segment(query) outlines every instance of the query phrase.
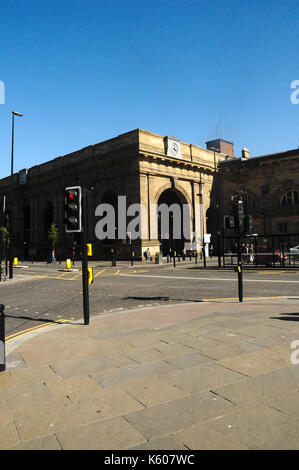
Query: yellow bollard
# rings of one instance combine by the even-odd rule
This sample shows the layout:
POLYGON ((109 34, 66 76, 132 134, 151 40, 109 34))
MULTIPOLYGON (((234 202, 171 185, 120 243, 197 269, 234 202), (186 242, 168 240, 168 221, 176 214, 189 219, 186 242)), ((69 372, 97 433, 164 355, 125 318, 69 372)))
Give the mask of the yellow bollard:
POLYGON ((18 264, 18 259, 16 256, 13 261, 14 262, 14 266, 17 266, 18 264))
POLYGON ((71 261, 72 260, 68 259, 66 261, 66 268, 69 269, 71 268, 71 261))

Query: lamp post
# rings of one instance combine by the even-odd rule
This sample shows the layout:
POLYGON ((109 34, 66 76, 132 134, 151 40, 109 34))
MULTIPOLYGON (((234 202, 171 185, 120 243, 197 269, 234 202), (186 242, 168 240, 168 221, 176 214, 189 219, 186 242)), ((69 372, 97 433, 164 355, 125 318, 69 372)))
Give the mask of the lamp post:
POLYGON ((205 235, 204 224, 203 205, 203 193, 204 195, 203 186, 202 188, 203 183, 201 181, 200 184, 200 193, 198 193, 198 195, 200 199, 200 214, 201 232, 202 244, 203 264, 206 269, 206 262, 205 243, 205 235))
POLYGON ((23 114, 13 111, 12 112, 12 136, 11 157, 11 204, 10 225, 10 249, 9 274, 9 278, 12 279, 13 277, 13 243, 14 245, 13 238, 13 174, 14 152, 14 116, 18 116, 22 118, 23 114))

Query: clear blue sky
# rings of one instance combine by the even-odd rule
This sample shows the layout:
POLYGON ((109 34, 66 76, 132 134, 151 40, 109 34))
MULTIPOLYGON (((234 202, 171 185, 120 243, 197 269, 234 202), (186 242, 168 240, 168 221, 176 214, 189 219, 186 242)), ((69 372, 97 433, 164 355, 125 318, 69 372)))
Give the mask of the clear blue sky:
POLYGON ((15 171, 35 165, 139 127, 163 135, 173 135, 187 142, 205 147, 205 142, 216 137, 234 141, 236 155, 240 155, 243 146, 248 147, 253 156, 296 148, 299 143, 299 105, 290 104, 291 82, 299 79, 298 45, 299 41, 298 2, 294 0, 171 0, 11 0, 0 5, 1 80, 5 85, 5 104, 0 104, 0 177, 10 174, 11 128, 11 110, 24 113, 24 117, 15 119, 15 171))

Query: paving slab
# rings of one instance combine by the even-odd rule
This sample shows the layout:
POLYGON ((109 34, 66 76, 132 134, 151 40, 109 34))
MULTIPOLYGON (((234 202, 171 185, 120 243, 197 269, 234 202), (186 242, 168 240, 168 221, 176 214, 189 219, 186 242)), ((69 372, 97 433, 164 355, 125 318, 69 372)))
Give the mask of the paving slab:
POLYGON ((116 418, 116 419, 93 423, 77 427, 57 433, 57 437, 61 445, 64 450, 122 450, 127 449, 145 442, 145 437, 132 426, 123 418, 116 418))
POLYGON ((57 438, 54 434, 46 436, 45 436, 27 441, 21 442, 18 445, 11 447, 10 451, 11 450, 22 450, 20 451, 29 450, 39 450, 37 451, 46 450, 61 450, 62 448, 57 438))
POLYGON ((0 373, 0 448, 20 450, 31 449, 145 449, 153 450, 214 449, 253 449, 298 448, 299 436, 299 365, 291 364, 291 341, 299 339, 299 324, 293 321, 294 306, 285 304, 248 303, 242 305, 198 302, 139 309, 95 316, 88 327, 79 324, 67 324, 54 327, 33 336, 22 335, 22 342, 10 341, 7 362, 10 370, 0 373))
POLYGON ((23 388, 16 388, 9 390, 4 390, 0 391, 0 409, 4 410, 11 409, 17 407, 20 403, 24 404, 30 404, 36 402, 45 402, 54 397, 48 387, 44 384, 39 384, 37 385, 31 385, 23 388))
POLYGON ((168 382, 184 391, 192 393, 197 393, 207 391, 213 388, 223 385, 244 380, 244 375, 240 373, 218 365, 214 363, 210 363, 185 369, 181 369, 164 374, 164 379, 168 381, 168 382))
POLYGON ((60 380, 59 376, 55 373, 49 365, 44 365, 40 366, 36 366, 19 369, 9 371, 13 384, 13 388, 23 388, 36 385, 38 384, 42 384, 49 380, 60 380))
POLYGON ((113 368, 115 364, 111 359, 106 358, 96 355, 98 356, 91 356, 84 358, 76 360, 67 361, 51 362, 51 368, 55 371, 57 375, 61 377, 65 377, 78 376, 91 373, 113 368))
POLYGON ((195 366, 209 363, 214 361, 214 359, 210 357, 203 355, 198 352, 193 352, 195 353, 185 355, 181 355, 174 357, 172 357, 165 359, 165 363, 166 362, 179 369, 184 369, 195 366))
POLYGON ((208 427, 203 424, 197 424, 188 429, 177 432, 172 437, 176 440, 180 442, 184 445, 191 450, 248 450, 248 447, 235 437, 228 435, 213 429, 209 429, 208 427))
POLYGON ((188 448, 181 443, 177 441, 174 437, 170 437, 166 436, 168 437, 164 437, 157 439, 151 440, 144 443, 135 447, 130 448, 129 450, 138 450, 136 451, 145 450, 143 451, 156 450, 154 451, 161 450, 161 451, 165 450, 169 451, 174 450, 189 450, 188 448))
POLYGON ((299 449, 299 427, 298 422, 292 420, 285 414, 275 409, 263 404, 259 404, 239 409, 234 413, 209 422, 204 424, 207 428, 221 433, 225 438, 238 440, 250 449, 261 450, 299 449))
POLYGON ((160 378, 152 378, 136 381, 131 382, 127 382, 121 385, 121 388, 135 398, 142 404, 146 407, 149 408, 158 404, 164 403, 188 396, 190 393, 185 392, 170 384, 166 381, 160 378))
POLYGON ((231 412, 235 408, 235 405, 224 399, 209 392, 199 394, 195 394, 190 397, 184 398, 167 403, 155 406, 140 412, 125 415, 126 420, 132 425, 149 440, 187 428, 197 423, 217 418, 231 412))
POLYGON ((19 439, 12 415, 10 410, 6 410, 0 409, 0 437, 1 435, 0 444, 0 449, 5 449, 13 446, 19 443, 19 439))
POLYGON ((96 381, 103 387, 107 387, 124 383, 130 380, 135 380, 141 378, 153 377, 162 375, 174 369, 175 368, 166 362, 157 360, 158 361, 153 361, 120 368, 118 369, 113 369, 97 373, 92 373, 91 377, 96 381))

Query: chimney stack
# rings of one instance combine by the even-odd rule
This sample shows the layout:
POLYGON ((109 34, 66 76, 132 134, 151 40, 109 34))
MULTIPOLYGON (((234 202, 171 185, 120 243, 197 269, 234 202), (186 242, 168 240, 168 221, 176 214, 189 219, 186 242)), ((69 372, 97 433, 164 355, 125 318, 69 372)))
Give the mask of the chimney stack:
POLYGON ((206 146, 207 150, 210 150, 215 151, 222 154, 227 155, 232 158, 234 158, 234 152, 233 143, 222 139, 217 139, 210 141, 206 142, 206 146))
POLYGON ((242 149, 242 158, 248 159, 249 157, 250 159, 250 153, 248 149, 244 147, 242 149))

